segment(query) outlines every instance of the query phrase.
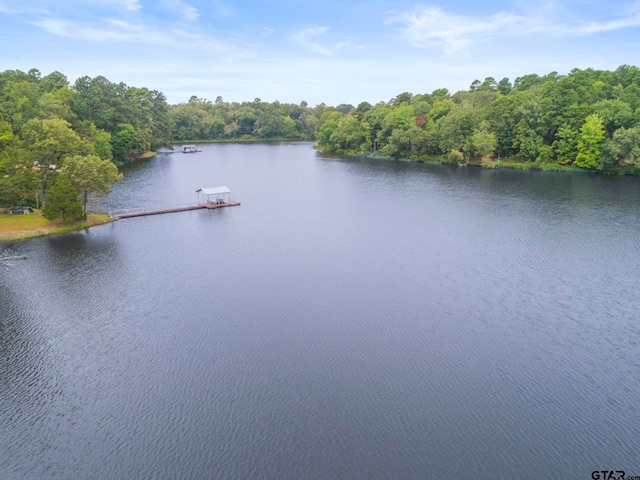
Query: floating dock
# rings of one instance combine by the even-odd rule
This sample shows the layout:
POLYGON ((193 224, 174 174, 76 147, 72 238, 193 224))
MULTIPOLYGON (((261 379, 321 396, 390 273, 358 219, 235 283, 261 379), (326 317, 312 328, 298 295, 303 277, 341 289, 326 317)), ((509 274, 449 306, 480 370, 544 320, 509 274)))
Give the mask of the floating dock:
POLYGON ((197 148, 196 145, 183 145, 182 148, 182 152, 185 153, 194 153, 201 152, 202 150, 197 148))
POLYGON ((202 203, 183 205, 179 205, 153 209, 143 209, 132 211, 128 211, 121 213, 114 213, 111 217, 120 219, 124 218, 128 218, 146 216, 195 210, 202 209, 214 209, 233 206, 239 206, 240 202, 227 200, 223 201, 209 201, 202 203))

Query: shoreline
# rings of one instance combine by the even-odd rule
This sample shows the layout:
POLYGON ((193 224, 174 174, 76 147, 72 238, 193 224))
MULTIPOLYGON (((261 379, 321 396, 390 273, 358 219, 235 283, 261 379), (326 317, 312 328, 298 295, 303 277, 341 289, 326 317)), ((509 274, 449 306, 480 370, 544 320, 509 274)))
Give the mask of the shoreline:
POLYGON ((45 236, 66 234, 86 230, 92 227, 110 223, 116 220, 105 214, 98 214, 94 213, 88 215, 88 220, 70 223, 64 223, 60 221, 50 222, 42 217, 41 212, 37 211, 31 214, 23 215, 0 214, 0 242, 18 240, 23 240, 45 236))
POLYGON ((559 172, 580 173, 602 175, 627 176, 636 176, 640 175, 640 169, 634 167, 626 168, 604 170, 586 169, 572 166, 557 164, 539 164, 532 162, 520 162, 515 160, 503 159, 484 159, 480 160, 474 159, 466 163, 459 163, 454 161, 450 161, 447 155, 443 155, 435 157, 396 157, 370 152, 363 153, 353 152, 346 152, 340 153, 317 149, 325 155, 333 155, 350 158, 369 158, 393 161, 459 166, 470 166, 489 169, 506 169, 530 171, 540 171, 559 172))
POLYGON ((275 143, 282 142, 305 143, 317 143, 317 140, 311 139, 307 140, 301 139, 273 138, 264 139, 248 138, 240 138, 236 139, 225 139, 203 140, 172 140, 171 145, 196 144, 219 143, 275 143))
POLYGON ((148 151, 136 157, 135 158, 133 161, 141 160, 150 158, 156 155, 158 153, 155 151, 148 151))

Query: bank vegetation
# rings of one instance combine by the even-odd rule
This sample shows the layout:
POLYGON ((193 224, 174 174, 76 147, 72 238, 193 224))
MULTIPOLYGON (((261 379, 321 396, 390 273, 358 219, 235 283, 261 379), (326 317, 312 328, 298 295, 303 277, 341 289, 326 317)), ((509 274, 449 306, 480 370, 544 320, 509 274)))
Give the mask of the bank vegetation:
POLYGON ((508 78, 497 81, 491 77, 472 82, 469 89, 451 94, 444 88, 425 94, 402 93, 391 100, 373 105, 363 102, 345 114, 333 108, 325 109, 321 118, 318 136, 320 148, 328 152, 385 156, 446 163, 471 163, 493 168, 507 166, 512 168, 604 172, 625 174, 637 172, 640 167, 640 68, 624 65, 614 71, 573 69, 567 76, 552 72, 543 76, 532 74, 517 78, 512 84, 508 78))
POLYGON ((369 155, 445 163, 476 164, 492 168, 503 167, 636 174, 640 168, 640 68, 624 65, 613 71, 576 68, 567 74, 525 75, 514 80, 487 78, 473 81, 467 90, 452 93, 443 88, 427 93, 405 93, 373 105, 365 101, 356 106, 342 104, 337 106, 298 104, 261 101, 227 102, 220 96, 213 101, 193 96, 186 102, 171 106, 161 91, 112 82, 104 77, 83 76, 72 83, 59 71, 43 76, 36 68, 26 72, 15 70, 0 71, 0 207, 25 206, 40 209, 46 219, 70 223, 88 220, 87 200, 90 195, 104 195, 121 176, 117 168, 150 155, 154 151, 177 142, 299 140, 318 141, 319 148, 333 154, 369 155))

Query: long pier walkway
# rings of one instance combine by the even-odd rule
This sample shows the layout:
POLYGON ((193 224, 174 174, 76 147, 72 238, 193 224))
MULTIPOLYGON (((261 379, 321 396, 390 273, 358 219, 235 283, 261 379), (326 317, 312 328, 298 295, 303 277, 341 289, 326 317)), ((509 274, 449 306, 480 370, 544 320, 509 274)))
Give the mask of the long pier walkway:
POLYGON ((201 209, 213 209, 234 206, 239 206, 241 202, 226 200, 224 201, 207 201, 203 203, 185 204, 147 209, 141 209, 127 210, 120 213, 113 213, 111 218, 128 218, 178 212, 201 209))

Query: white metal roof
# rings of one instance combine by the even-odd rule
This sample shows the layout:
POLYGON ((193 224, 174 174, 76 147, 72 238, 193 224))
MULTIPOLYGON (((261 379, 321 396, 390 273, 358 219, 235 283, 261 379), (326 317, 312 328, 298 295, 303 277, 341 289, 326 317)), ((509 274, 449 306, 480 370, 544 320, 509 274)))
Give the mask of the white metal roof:
POLYGON ((228 187, 224 186, 220 186, 216 187, 201 188, 196 192, 198 193, 202 193, 205 195, 215 195, 222 194, 231 193, 230 189, 228 187))

